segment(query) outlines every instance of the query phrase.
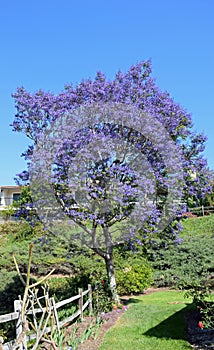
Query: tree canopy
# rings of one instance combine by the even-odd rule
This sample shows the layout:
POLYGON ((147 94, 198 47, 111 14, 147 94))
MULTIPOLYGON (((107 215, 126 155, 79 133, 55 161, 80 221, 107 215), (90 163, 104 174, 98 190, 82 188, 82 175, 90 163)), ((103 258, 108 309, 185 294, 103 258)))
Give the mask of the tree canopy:
POLYGON ((190 115, 165 92, 160 91, 151 75, 152 71, 150 60, 133 65, 126 73, 118 72, 113 80, 107 80, 103 73, 98 72, 94 80, 88 79, 75 86, 69 85, 58 95, 40 90, 33 94, 20 87, 14 95, 17 112, 13 124, 13 130, 24 133, 34 142, 24 154, 31 168, 18 175, 25 182, 30 179, 33 192, 33 197, 41 219, 50 223, 49 229, 54 230, 57 220, 75 223, 79 230, 76 234, 72 231, 72 239, 81 241, 90 247, 105 259, 112 295, 117 299, 113 260, 113 247, 135 235, 139 231, 143 234, 153 231, 164 230, 178 212, 180 201, 199 200, 210 190, 209 175, 206 161, 203 156, 206 138, 202 135, 194 132, 190 115))

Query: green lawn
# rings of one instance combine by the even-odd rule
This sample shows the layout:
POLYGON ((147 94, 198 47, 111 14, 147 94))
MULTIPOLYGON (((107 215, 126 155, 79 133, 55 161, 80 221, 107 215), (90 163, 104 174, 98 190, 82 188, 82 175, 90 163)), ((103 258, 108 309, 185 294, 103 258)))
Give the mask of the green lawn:
POLYGON ((185 323, 184 316, 187 310, 191 308, 190 302, 183 297, 183 293, 178 291, 162 291, 138 297, 133 297, 130 301, 129 308, 106 334, 99 350, 170 350, 193 349, 185 339, 185 323))
POLYGON ((214 214, 208 216, 187 219, 182 220, 183 229, 183 233, 182 231, 181 236, 192 235, 205 234, 211 236, 214 234, 214 214))

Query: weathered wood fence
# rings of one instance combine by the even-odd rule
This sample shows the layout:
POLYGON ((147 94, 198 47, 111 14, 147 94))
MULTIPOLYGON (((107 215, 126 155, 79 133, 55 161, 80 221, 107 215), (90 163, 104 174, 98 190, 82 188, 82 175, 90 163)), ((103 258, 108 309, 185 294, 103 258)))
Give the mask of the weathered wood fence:
POLYGON ((202 207, 198 207, 188 208, 188 212, 192 212, 190 213, 198 215, 200 216, 203 216, 211 214, 214 214, 214 206, 200 206, 202 207))
POLYGON ((45 328, 43 328, 42 334, 25 332, 21 320, 22 300, 14 300, 14 312, 8 314, 0 315, 0 324, 16 320, 16 339, 13 340, 4 344, 0 343, 0 350, 12 350, 15 343, 20 337, 21 334, 25 335, 21 338, 19 349, 27 349, 27 342, 33 339, 42 339, 43 335, 50 333, 53 329, 53 325, 48 327, 48 322, 54 322, 54 328, 58 330, 66 324, 80 317, 81 321, 83 320, 83 313, 86 308, 90 309, 89 310, 89 314, 92 314, 92 290, 91 285, 88 285, 88 289, 84 291, 80 288, 78 291, 78 295, 73 296, 65 300, 56 303, 53 297, 47 299, 45 308, 41 306, 37 308, 29 309, 26 316, 31 315, 33 324, 37 326, 38 320, 38 316, 36 319, 36 314, 41 314, 40 321, 41 322, 45 323, 45 328), (58 309, 75 301, 78 300, 78 307, 77 311, 68 317, 63 320, 59 321, 58 314, 58 309), (84 303, 84 296, 88 296, 86 301, 84 303), (44 314, 46 314, 46 319, 44 318, 44 314))

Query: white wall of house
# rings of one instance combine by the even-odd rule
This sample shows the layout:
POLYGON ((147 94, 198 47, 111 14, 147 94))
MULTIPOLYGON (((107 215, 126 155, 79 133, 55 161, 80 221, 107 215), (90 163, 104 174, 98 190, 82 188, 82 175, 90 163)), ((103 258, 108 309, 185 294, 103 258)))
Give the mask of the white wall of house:
POLYGON ((0 210, 2 210, 9 205, 15 200, 17 200, 17 199, 21 192, 21 187, 19 186, 0 186, 0 210))

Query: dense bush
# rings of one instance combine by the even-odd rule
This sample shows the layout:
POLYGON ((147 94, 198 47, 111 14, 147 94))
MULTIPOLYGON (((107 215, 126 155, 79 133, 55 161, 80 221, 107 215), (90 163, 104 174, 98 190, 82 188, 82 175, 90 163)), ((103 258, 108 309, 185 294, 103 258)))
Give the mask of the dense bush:
POLYGON ((24 289, 24 288, 16 272, 14 271, 8 271, 5 269, 1 269, 0 278, 0 314, 1 314, 14 311, 14 308, 13 301, 18 298, 19 295, 23 295, 24 289))
MULTIPOLYGON (((122 252, 116 249, 115 248, 114 258, 115 272, 119 295, 123 295, 133 293, 137 293, 141 292, 151 284, 152 280, 152 271, 151 266, 146 259, 140 256, 140 254, 134 253, 122 252)), ((76 279, 81 280, 83 285, 86 283, 91 283, 93 287, 98 287, 101 283, 106 289, 107 283, 107 278, 105 266, 103 259, 96 255, 91 255, 89 256, 82 256, 77 258, 72 262, 78 267, 77 271, 77 275, 76 279)))
POLYGON ((213 271, 214 264, 213 251, 214 236, 205 235, 188 236, 184 236, 182 244, 176 245, 171 244, 169 247, 156 250, 154 248, 151 256, 150 257, 154 271, 154 282, 156 286, 176 286, 181 287, 199 283, 208 275, 213 271))
POLYGON ((117 283, 118 291, 120 295, 124 295, 143 292, 147 287, 151 285, 152 281, 152 271, 151 266, 146 259, 135 253, 127 254, 125 258, 118 254, 115 259, 116 279, 117 283))
MULTIPOLYGON (((108 286, 108 281, 104 261, 100 257, 95 254, 86 254, 73 257, 72 260, 74 275, 73 276, 60 279, 59 278, 51 279, 49 283, 51 293, 56 295, 59 298, 68 297, 78 293, 78 288, 82 288, 87 289, 89 283, 90 285, 91 283, 94 297, 95 308, 99 311, 106 311, 111 305, 111 301, 108 286)), ((135 253, 124 253, 122 254, 116 250, 114 256, 115 268, 115 272, 118 289, 120 296, 124 295, 143 292, 152 282, 152 270, 150 265, 146 259, 135 253)))

